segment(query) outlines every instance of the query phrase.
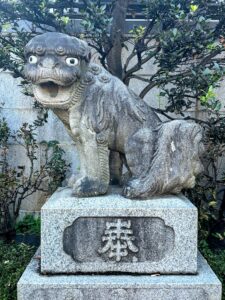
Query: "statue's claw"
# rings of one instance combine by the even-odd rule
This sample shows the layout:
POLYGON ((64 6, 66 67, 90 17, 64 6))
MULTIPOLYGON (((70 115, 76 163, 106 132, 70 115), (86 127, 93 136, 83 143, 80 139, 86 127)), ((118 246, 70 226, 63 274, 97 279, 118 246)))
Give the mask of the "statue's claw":
POLYGON ((136 198, 138 197, 140 193, 139 192, 136 185, 139 183, 135 180, 132 181, 128 182, 124 187, 122 192, 123 196, 125 196, 127 198, 136 198))

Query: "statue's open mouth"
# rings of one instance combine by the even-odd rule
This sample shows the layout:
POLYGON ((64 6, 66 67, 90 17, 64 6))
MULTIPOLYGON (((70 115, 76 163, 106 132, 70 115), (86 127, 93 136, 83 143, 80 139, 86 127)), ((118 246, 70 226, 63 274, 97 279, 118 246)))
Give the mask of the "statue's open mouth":
POLYGON ((52 81, 48 81, 46 82, 40 83, 40 88, 44 90, 46 90, 46 92, 48 92, 51 97, 55 98, 58 94, 59 89, 59 85, 55 83, 52 81))
POLYGON ((73 90, 72 87, 74 85, 63 86, 59 81, 52 79, 48 78, 50 79, 43 79, 38 82, 34 87, 34 94, 38 101, 42 103, 44 107, 60 107, 64 106, 70 102, 71 95, 73 90))

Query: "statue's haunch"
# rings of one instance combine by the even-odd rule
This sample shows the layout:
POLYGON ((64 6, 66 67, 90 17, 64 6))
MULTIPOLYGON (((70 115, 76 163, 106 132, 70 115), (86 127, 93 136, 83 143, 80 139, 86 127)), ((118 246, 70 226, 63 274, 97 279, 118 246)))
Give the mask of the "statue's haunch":
MULTIPOLYGON (((184 188, 192 188, 195 183, 195 176, 202 171, 202 165, 199 158, 203 150, 202 141, 202 130, 199 125, 178 120, 162 123, 158 117, 148 105, 128 88, 124 83, 97 64, 90 63, 90 49, 85 41, 60 33, 46 33, 35 37, 26 45, 25 52, 27 63, 24 70, 27 79, 33 83, 35 97, 43 106, 51 108, 63 123, 76 145, 80 158, 80 177, 69 182, 73 187, 73 193, 78 196, 95 196, 107 193, 110 177, 110 165, 109 161, 110 151, 118 152, 122 163, 126 166, 128 171, 123 184, 123 194, 130 198, 145 198, 149 196, 170 193, 178 193, 184 188)), ((122 168, 119 162, 116 176, 122 178, 121 172, 122 168)), ((112 178, 120 181, 120 178, 112 178)))

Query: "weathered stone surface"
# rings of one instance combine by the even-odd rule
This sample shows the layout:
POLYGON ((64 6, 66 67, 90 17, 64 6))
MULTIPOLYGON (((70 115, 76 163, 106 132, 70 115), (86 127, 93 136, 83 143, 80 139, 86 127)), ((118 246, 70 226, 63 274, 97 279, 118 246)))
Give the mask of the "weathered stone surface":
POLYGON ((40 275, 37 259, 33 259, 25 271, 18 283, 18 300, 96 300, 184 300, 221 300, 221 284, 204 259, 199 254, 198 265, 198 275, 165 275, 157 276, 143 275, 139 276, 123 275, 56 275, 52 276, 40 275))
POLYGON ((120 189, 114 189, 107 195, 99 197, 85 198, 78 198, 71 196, 71 190, 67 188, 55 192, 41 210, 42 226, 42 235, 41 248, 42 252, 41 269, 42 273, 66 273, 89 272, 115 272, 152 273, 158 272, 163 274, 178 273, 196 273, 197 269, 197 210, 185 197, 171 196, 157 197, 142 201, 127 199, 120 195, 120 189))
POLYGON ((80 176, 74 182, 70 181, 73 187, 73 194, 81 197, 101 195, 107 193, 110 181, 121 181, 122 173, 122 164, 126 165, 129 175, 124 183, 123 195, 129 198, 144 198, 155 195, 166 194, 178 194, 184 188, 192 188, 195 183, 195 178, 203 169, 200 159, 203 150, 202 143, 202 130, 199 125, 185 121, 178 120, 162 123, 155 112, 120 80, 102 67, 96 64, 90 63, 91 51, 86 42, 65 34, 54 32, 36 36, 25 46, 25 54, 27 61, 24 70, 26 78, 33 83, 35 98, 43 105, 52 109, 63 123, 72 139, 76 144, 80 159, 80 176), (109 159, 110 153, 115 152, 120 154, 115 163, 115 159, 109 159), (109 172, 114 169, 110 165, 118 165, 117 172, 109 172))

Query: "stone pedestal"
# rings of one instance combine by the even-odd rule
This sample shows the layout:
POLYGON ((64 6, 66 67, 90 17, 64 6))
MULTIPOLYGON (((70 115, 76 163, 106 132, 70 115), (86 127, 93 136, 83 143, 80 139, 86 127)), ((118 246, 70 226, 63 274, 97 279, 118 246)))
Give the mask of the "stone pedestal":
POLYGON ((86 198, 71 197, 71 189, 67 188, 55 193, 42 208, 41 215, 42 230, 41 235, 41 273, 48 273, 99 273, 114 272, 152 274, 150 273, 171 274, 195 274, 197 270, 197 210, 189 200, 181 196, 168 196, 153 198, 144 201, 127 199, 121 196, 119 189, 115 189, 106 196, 86 198))
POLYGON ((56 275, 52 276, 40 275, 37 259, 33 259, 22 276, 18 283, 18 300, 96 300, 184 300, 221 300, 221 284, 203 258, 199 254, 198 267, 198 275, 162 275, 160 276, 142 275, 137 276, 125 275, 56 275))
POLYGON ((197 260, 197 210, 188 199, 182 196, 164 196, 142 201, 126 199, 120 195, 120 190, 114 189, 107 195, 101 197, 81 198, 71 197, 71 190, 67 188, 56 191, 42 208, 41 215, 42 220, 41 245, 41 252, 36 255, 25 271, 18 283, 18 300, 157 300, 221 300, 221 284, 200 254, 197 260))

